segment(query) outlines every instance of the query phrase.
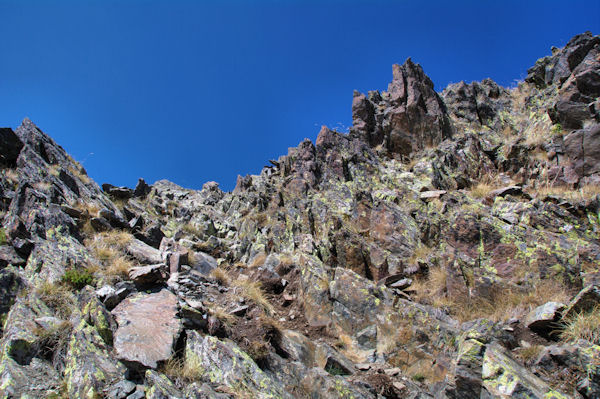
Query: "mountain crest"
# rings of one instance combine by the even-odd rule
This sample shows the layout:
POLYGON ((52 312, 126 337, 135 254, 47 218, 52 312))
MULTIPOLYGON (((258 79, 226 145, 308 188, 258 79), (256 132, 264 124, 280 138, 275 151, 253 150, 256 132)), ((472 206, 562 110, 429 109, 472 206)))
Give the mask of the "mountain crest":
POLYGON ((190 190, 163 179, 148 186, 141 178, 135 189, 103 183, 101 189, 58 144, 26 118, 18 129, 0 128, 0 385, 0 398, 325 398, 600 398, 600 242, 600 106, 600 38, 586 32, 538 61, 518 88, 505 89, 491 80, 451 84, 439 95, 420 65, 409 60, 393 67, 393 78, 386 91, 352 94, 353 125, 347 135, 323 126, 314 143, 307 139, 255 175, 240 176, 233 192, 223 192, 215 182, 206 182, 200 190, 190 190))

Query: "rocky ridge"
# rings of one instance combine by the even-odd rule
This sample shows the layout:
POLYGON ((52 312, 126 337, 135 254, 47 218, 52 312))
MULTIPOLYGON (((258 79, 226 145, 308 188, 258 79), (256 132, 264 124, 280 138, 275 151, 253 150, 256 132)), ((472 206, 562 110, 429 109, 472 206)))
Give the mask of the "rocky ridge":
POLYGON ((587 33, 575 36, 566 46, 537 61, 519 87, 506 89, 491 81, 452 84, 439 94, 421 67, 410 60, 393 67, 393 78, 386 92, 353 93, 353 125, 347 135, 323 127, 314 143, 307 139, 254 176, 239 177, 234 191, 225 193, 212 181, 196 192, 162 180, 148 186, 142 179, 134 189, 93 182, 80 165, 27 118, 18 129, 0 128, 0 314, 3 319, 0 344, 0 398, 501 398, 595 398, 600 396, 600 125, 600 37, 587 33))

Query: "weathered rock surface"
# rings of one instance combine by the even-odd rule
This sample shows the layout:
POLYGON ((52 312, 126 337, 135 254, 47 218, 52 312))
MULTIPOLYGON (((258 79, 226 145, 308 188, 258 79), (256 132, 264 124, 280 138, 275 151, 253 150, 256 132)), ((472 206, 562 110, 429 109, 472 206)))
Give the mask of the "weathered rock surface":
POLYGON ((274 377, 261 370, 250 357, 238 348, 234 343, 220 340, 214 337, 208 336, 203 337, 191 330, 188 334, 185 352, 186 361, 197 365, 202 377, 210 382, 224 384, 230 387, 236 387, 250 394, 254 397, 263 398, 279 397, 284 398, 293 398, 285 390, 283 386, 274 377))
POLYGON ((167 360, 172 356, 175 344, 181 329, 181 322, 177 316, 178 298, 168 290, 164 289, 156 293, 148 294, 140 293, 128 298, 119 304, 112 312, 116 319, 118 326, 114 335, 114 345, 117 358, 133 367, 156 368, 159 362, 167 360))
POLYGON ((104 192, 62 148, 26 118, 18 129, 0 129, 0 319, 4 325, 0 341, 0 397, 225 398, 319 397, 334 398, 407 398, 600 397, 598 335, 567 323, 596 321, 600 302, 600 219, 598 134, 600 70, 598 37, 586 32, 534 65, 525 82, 511 90, 490 81, 453 84, 438 95, 421 67, 410 60, 393 67, 393 78, 386 92, 354 93, 352 101, 353 125, 348 135, 322 126, 315 143, 307 139, 255 175, 240 177, 233 192, 223 192, 214 181, 194 191, 164 180, 149 185, 140 179, 135 189, 105 185, 104 192))
POLYGON ((435 145, 452 135, 453 128, 449 121, 445 104, 440 97, 434 90, 432 81, 427 77, 419 64, 414 64, 410 58, 402 65, 393 65, 393 79, 388 87, 388 91, 381 94, 372 91, 368 98, 361 94, 355 92, 352 106, 354 130, 373 147, 382 145, 392 154, 408 155, 412 152, 423 149, 428 145, 435 145))

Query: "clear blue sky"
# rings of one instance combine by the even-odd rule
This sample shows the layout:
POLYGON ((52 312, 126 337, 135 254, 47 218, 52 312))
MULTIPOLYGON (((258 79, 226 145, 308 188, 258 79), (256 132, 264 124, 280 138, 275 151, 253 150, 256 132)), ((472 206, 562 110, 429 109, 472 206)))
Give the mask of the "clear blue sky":
POLYGON ((552 45, 563 46, 571 36, 584 31, 600 32, 600 1, 376 1, 125 1, 10 1, 0 0, 0 125, 16 128, 27 115, 84 165, 95 181, 134 186, 139 176, 151 183, 163 177, 190 188, 200 188, 205 181, 217 180, 225 190, 233 189, 237 174, 258 173, 270 158, 277 158, 306 137, 314 140, 322 124, 341 128, 351 125, 352 91, 384 90, 391 79, 391 64, 403 62, 409 56, 422 65, 440 92, 449 82, 480 80, 488 76, 507 87, 523 77, 536 59, 548 54, 552 45))

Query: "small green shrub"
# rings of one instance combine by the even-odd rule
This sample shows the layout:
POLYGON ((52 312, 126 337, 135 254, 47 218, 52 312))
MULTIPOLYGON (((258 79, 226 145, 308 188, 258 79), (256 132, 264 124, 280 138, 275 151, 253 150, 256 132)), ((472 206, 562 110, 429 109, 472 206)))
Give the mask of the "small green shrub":
POLYGON ((88 285, 92 285, 94 280, 93 276, 89 272, 85 270, 82 271, 74 269, 68 269, 62 277, 62 281, 68 284, 75 289, 79 290, 88 285))
POLYGON ((0 245, 5 245, 7 241, 6 236, 5 230, 4 228, 0 228, 0 245))
POLYGON ((413 381, 422 382, 426 379, 425 375, 424 375, 420 373, 417 373, 412 376, 413 381))
POLYGON ((563 133, 563 129, 561 124, 559 123, 552 125, 552 129, 551 127, 552 132, 556 134, 560 134, 563 133))
POLYGON ((343 376, 348 374, 340 365, 333 363, 327 363, 325 367, 325 371, 334 376, 343 376))

